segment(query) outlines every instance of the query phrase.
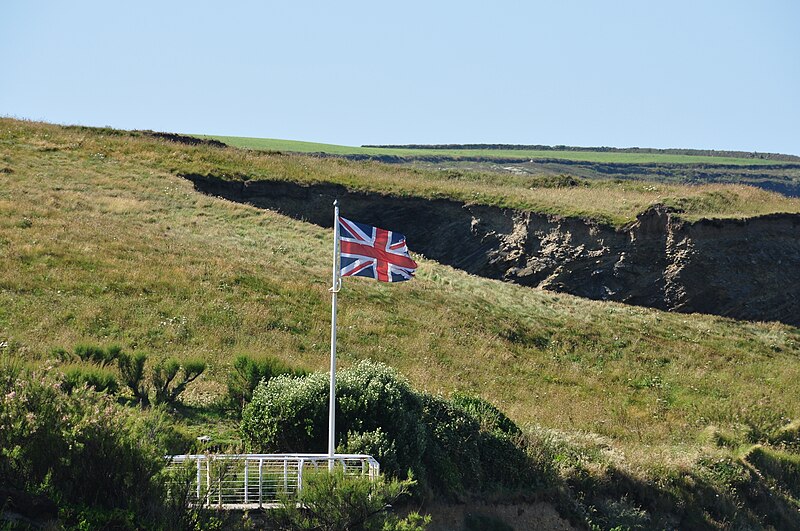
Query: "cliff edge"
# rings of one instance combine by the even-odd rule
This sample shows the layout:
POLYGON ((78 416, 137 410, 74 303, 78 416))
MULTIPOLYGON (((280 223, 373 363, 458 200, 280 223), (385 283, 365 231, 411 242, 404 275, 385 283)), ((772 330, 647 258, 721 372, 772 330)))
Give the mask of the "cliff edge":
POLYGON ((609 300, 673 311, 707 313, 747 320, 778 321, 800 327, 800 214, 775 214, 745 219, 705 219, 688 223, 679 213, 661 205, 652 206, 629 225, 619 228, 586 219, 542 214, 451 200, 392 196, 349 190, 342 186, 330 184, 302 185, 284 181, 228 181, 211 176, 185 175, 202 192, 272 210, 323 226, 332 226, 331 204, 337 198, 349 218, 399 231, 407 236, 413 250, 427 257, 480 276, 601 300, 609 300))

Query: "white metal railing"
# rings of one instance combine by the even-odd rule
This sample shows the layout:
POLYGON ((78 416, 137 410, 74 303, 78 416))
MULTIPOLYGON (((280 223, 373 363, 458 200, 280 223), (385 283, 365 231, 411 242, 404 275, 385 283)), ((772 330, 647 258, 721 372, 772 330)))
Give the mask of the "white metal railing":
MULTIPOLYGON (((189 490, 188 503, 228 509, 264 508, 278 502, 281 495, 295 493, 303 488, 304 472, 311 470, 327 470, 331 458, 325 454, 197 454, 169 456, 167 470, 174 473, 183 473, 189 490)), ((340 467, 348 476, 365 476, 374 479, 381 473, 379 463, 372 456, 353 454, 336 454, 333 459, 335 466, 340 467)))

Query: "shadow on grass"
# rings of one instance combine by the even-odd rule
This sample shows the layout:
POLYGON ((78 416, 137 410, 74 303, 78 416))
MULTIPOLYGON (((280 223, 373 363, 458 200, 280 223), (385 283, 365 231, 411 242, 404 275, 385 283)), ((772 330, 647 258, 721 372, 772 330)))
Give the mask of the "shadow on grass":
POLYGON ((662 471, 656 482, 636 478, 620 469, 610 468, 600 477, 578 473, 567 480, 567 487, 575 503, 570 512, 578 512, 584 521, 599 529, 719 529, 723 528, 742 529, 800 529, 800 514, 797 501, 787 491, 775 488, 775 482, 746 460, 721 459, 703 462, 696 469, 662 471))

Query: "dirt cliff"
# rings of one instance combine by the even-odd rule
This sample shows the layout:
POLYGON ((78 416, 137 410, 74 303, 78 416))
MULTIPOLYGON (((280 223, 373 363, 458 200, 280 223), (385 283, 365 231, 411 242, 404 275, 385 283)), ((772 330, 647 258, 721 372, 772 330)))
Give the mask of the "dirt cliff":
POLYGON ((750 320, 779 321, 800 326, 800 215, 778 214, 741 220, 702 220, 689 223, 664 206, 654 206, 628 226, 617 228, 586 219, 548 215, 450 200, 391 196, 349 190, 342 186, 330 184, 301 185, 283 181, 230 181, 207 176, 186 175, 199 191, 277 211, 293 217, 327 227, 332 225, 332 201, 338 198, 346 217, 405 233, 412 250, 430 258, 477 275, 599 300, 610 300, 680 312, 702 312, 750 320))

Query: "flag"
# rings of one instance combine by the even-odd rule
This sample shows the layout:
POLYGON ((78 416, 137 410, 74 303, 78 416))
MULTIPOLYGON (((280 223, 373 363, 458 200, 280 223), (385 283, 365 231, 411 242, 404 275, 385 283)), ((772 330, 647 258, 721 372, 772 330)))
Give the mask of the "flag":
POLYGON ((397 282, 411 279, 418 265, 411 258, 408 251, 404 235, 391 231, 355 222, 339 217, 340 265, 340 273, 342 277, 351 276, 363 276, 376 279, 384 282, 397 282))

